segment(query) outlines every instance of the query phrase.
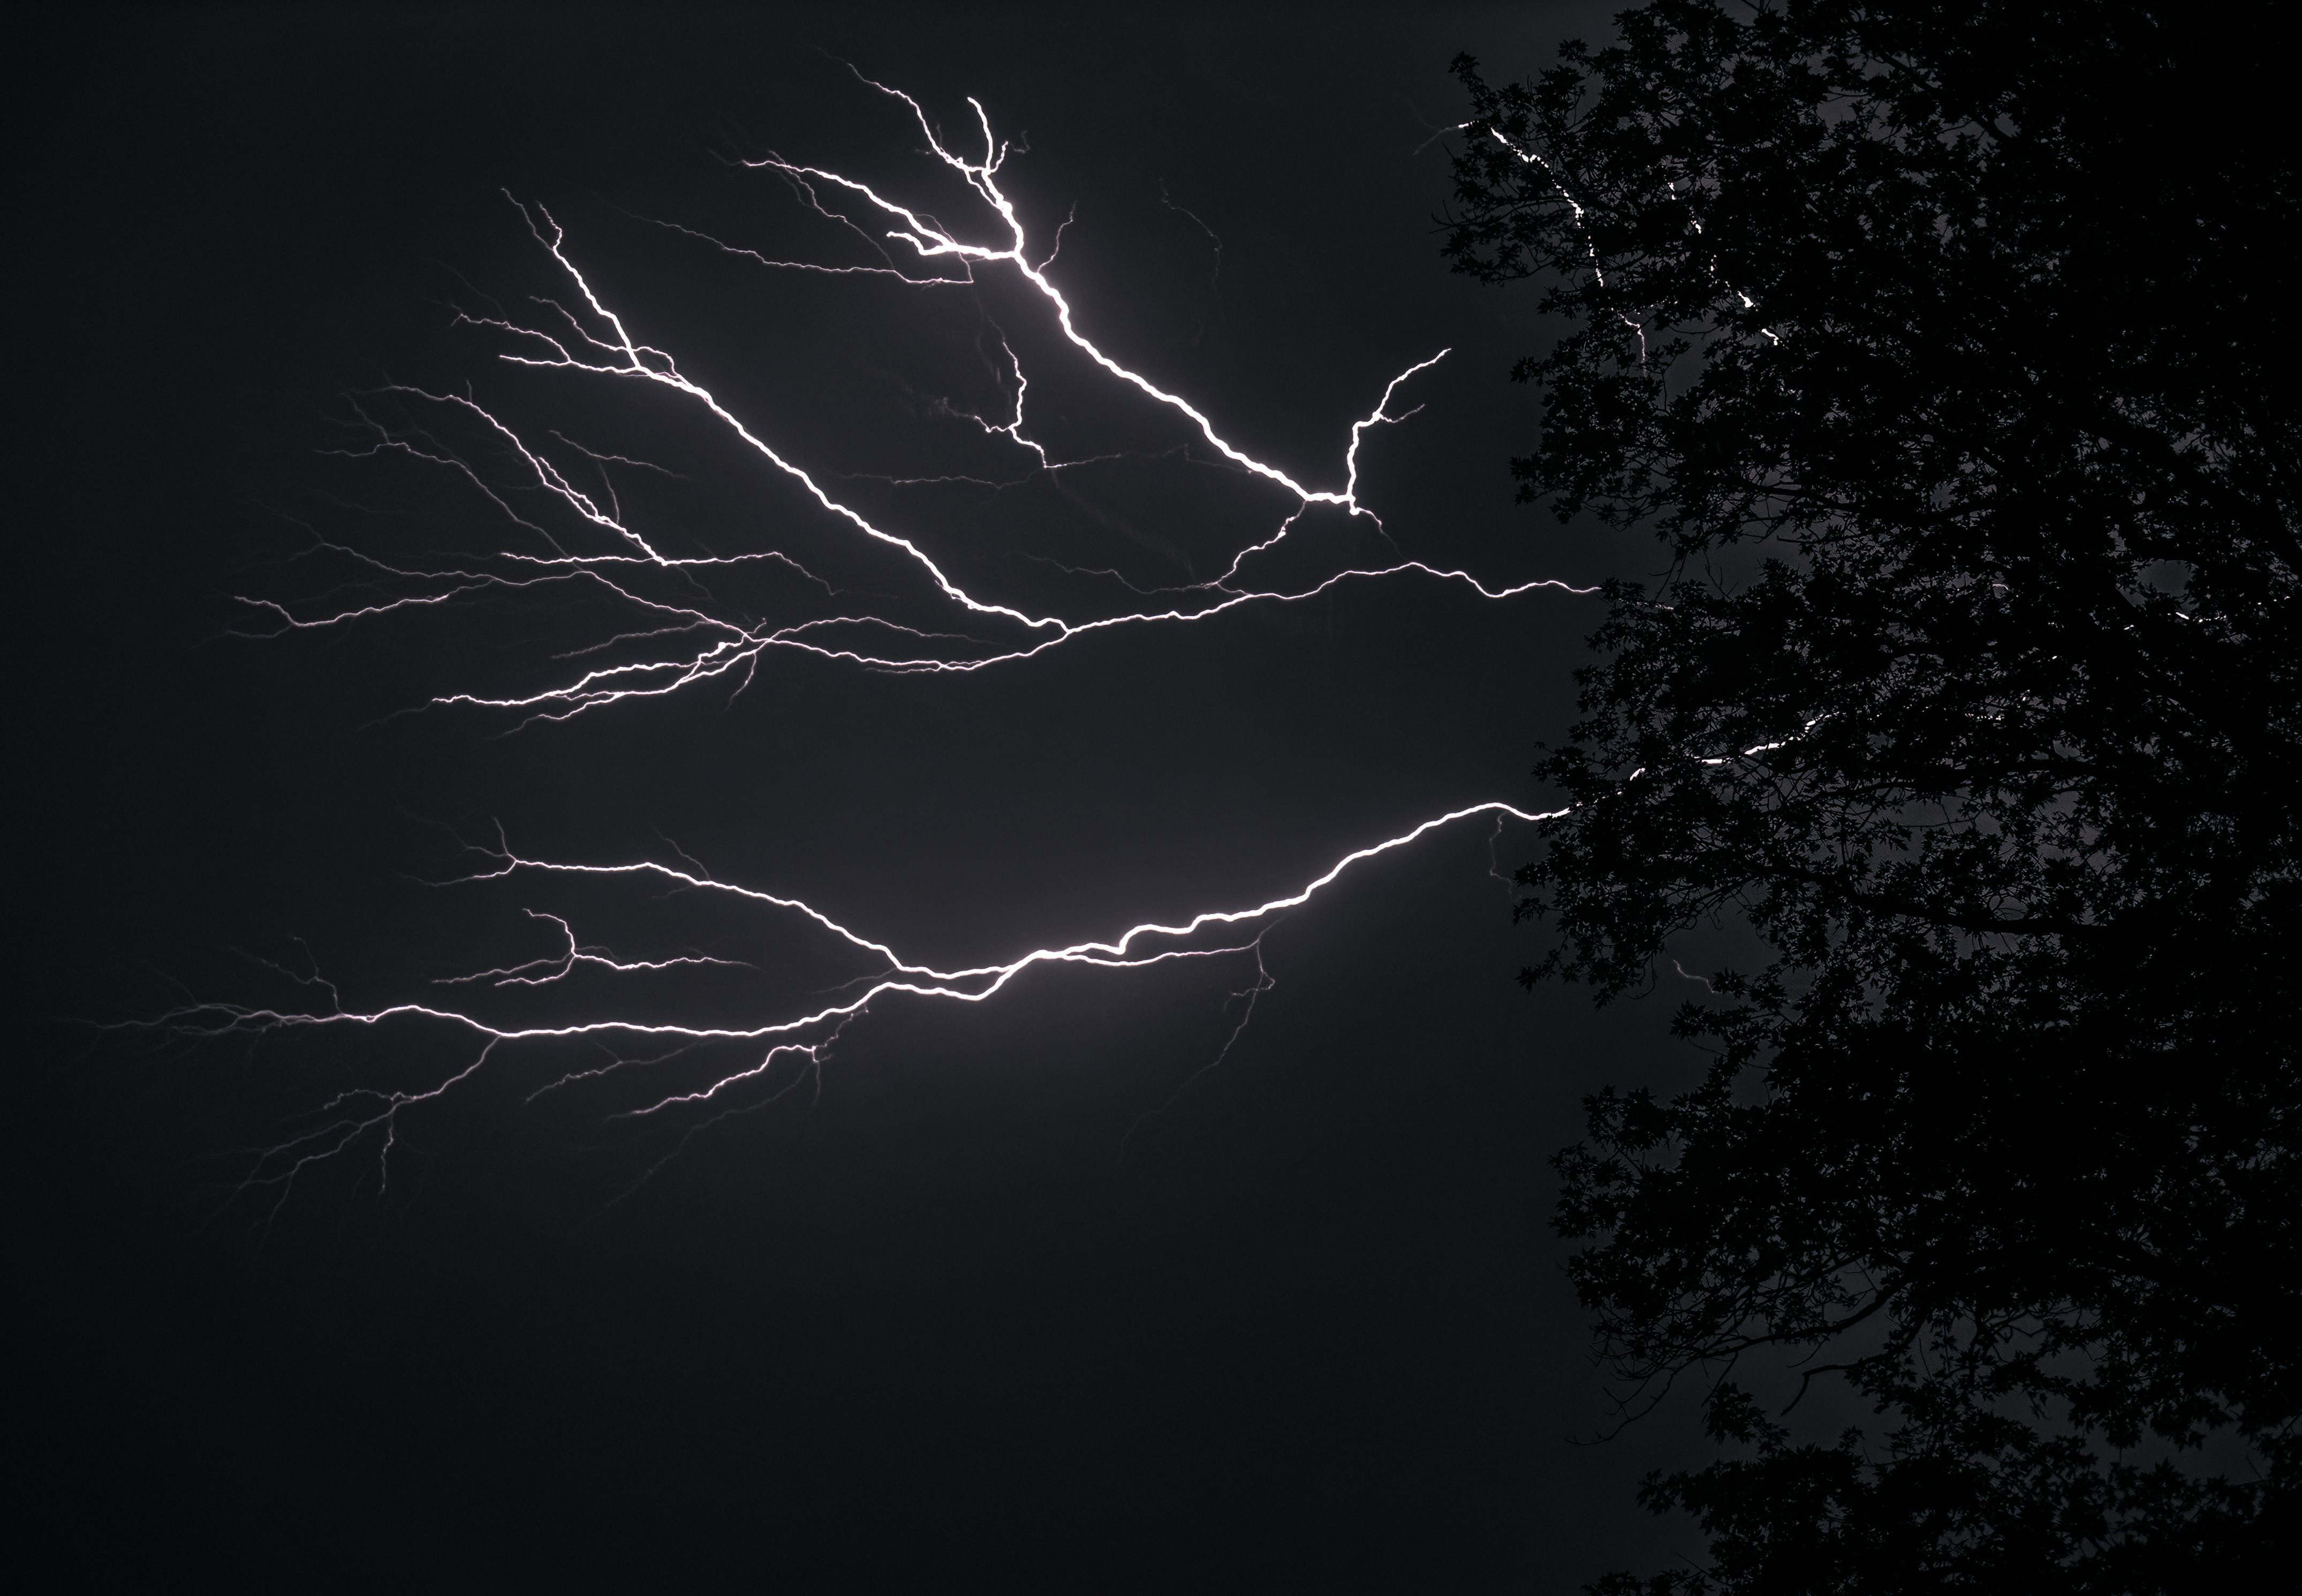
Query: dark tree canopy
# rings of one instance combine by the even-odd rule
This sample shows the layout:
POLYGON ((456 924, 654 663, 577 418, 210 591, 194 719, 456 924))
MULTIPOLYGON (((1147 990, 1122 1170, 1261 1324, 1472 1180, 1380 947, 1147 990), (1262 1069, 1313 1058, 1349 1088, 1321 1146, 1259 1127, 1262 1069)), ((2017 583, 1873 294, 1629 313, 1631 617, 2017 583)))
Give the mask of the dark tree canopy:
POLYGON ((1567 332, 1515 373, 1543 392, 1541 441, 1514 465, 1526 497, 1658 533, 1672 563, 1660 583, 1613 584, 1571 742, 1538 766, 1575 805, 1519 879, 1558 936, 1540 975, 1589 981, 1601 1001, 1643 986, 1676 937, 1726 916, 1766 950, 1676 1021, 1714 1054, 1703 1084, 1675 1097, 1610 1090, 1590 1102, 1588 1140, 1561 1155, 1560 1230, 1586 1243, 1572 1271, 1616 1371, 1646 1388, 1702 1374, 1718 1462, 1649 1483, 1650 1505, 1696 1513, 1710 1538, 1710 1567, 1607 1587, 1691 1592, 2189 1591, 2284 1584, 2302 1508, 2297 931, 2302 931, 2302 424, 2288 370, 2298 344, 2296 142, 2239 68, 2263 40, 2151 4, 1936 5, 1652 0, 1531 84, 1490 85, 1471 60, 1448 255, 1483 281, 1538 280, 1567 332), (1869 1432, 1806 1444, 1733 1378, 1735 1360, 1771 1348, 1851 1386, 1879 1415, 1869 1432))

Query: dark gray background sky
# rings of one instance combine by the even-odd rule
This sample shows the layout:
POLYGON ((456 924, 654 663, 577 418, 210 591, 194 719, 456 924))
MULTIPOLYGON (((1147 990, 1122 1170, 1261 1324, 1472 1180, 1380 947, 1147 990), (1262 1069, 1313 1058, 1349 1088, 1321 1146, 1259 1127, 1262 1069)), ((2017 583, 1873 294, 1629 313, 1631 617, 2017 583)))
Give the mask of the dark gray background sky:
MULTIPOLYGON (((507 735, 500 721, 387 714, 443 691, 520 685, 582 628, 550 608, 475 610, 315 640, 231 641, 232 593, 297 592, 299 525, 340 538, 479 535, 482 508, 438 472, 329 460, 343 393, 385 375, 441 386, 501 380, 444 302, 537 283, 537 254, 500 190, 549 204, 646 332, 810 463, 853 473, 911 471, 949 442, 915 401, 961 383, 975 311, 742 269, 630 221, 625 210, 794 240, 788 196, 718 157, 760 147, 904 181, 918 139, 835 55, 956 117, 970 92, 1030 142, 1009 184, 1043 226, 1078 206, 1059 273, 1090 332, 1290 470, 1324 481, 1348 425, 1405 364, 1452 344, 1416 419, 1370 441, 1365 489, 1408 555, 1507 580, 1650 569, 1655 553, 1513 505, 1505 459, 1531 437, 1533 402, 1504 373, 1542 339, 1533 294, 1475 290, 1437 258, 1452 55, 1523 73, 1601 7, 1232 12, 322 11, 14 13, 18 104, 14 548, 28 914, 16 922, 29 1198, 20 1216, 52 1485, 118 1523, 75 1554, 298 1570, 488 1568, 492 1581, 861 1590, 1572 1590, 1606 1566, 1657 1564, 1685 1543, 1630 1503, 1640 1474, 1685 1443, 1675 1411, 1593 1448, 1609 1412, 1546 1223, 1551 1152, 1597 1083, 1684 1076, 1692 1061, 1662 1036, 1672 993, 1593 1017, 1579 992, 1515 986, 1539 934, 1513 927, 1476 826, 1374 866, 1271 935, 1273 989, 1231 1055, 1121 1143, 1222 1045, 1235 972, 1044 974, 977 1010, 888 1005, 842 1038, 819 1093, 711 1129, 632 1198, 609 1205, 665 1147, 609 1119, 618 1099, 521 1100, 555 1063, 520 1058, 418 1121, 381 1197, 369 1163, 319 1172, 276 1216, 229 1199, 236 1163, 346 1082, 438 1078, 433 1040, 189 1052, 88 1039, 55 1018, 147 1015, 173 997, 272 995, 257 965, 306 945, 355 1003, 389 1002, 452 963, 525 949, 517 894, 424 890, 447 832, 499 819, 534 851, 605 860, 681 845, 726 876, 798 894, 935 958, 987 955, 1289 890, 1348 849, 1487 797, 1533 805, 1532 745, 1563 732, 1592 601, 1545 593, 1491 606, 1424 584, 1367 586, 1303 610, 1136 634, 954 683, 776 662, 754 686, 507 735)), ((1233 483, 1183 471, 1172 491, 1082 478, 1071 501, 903 500, 987 588, 1045 598, 1018 525, 1143 565, 1237 508, 1233 483)), ((1048 424, 1147 424, 1054 373, 1048 424)), ((725 474, 696 490, 702 524, 739 527, 752 484, 725 474)), ((601 900, 593 929, 658 935, 665 905, 601 900)), ((567 391, 598 439, 660 422, 567 391)))

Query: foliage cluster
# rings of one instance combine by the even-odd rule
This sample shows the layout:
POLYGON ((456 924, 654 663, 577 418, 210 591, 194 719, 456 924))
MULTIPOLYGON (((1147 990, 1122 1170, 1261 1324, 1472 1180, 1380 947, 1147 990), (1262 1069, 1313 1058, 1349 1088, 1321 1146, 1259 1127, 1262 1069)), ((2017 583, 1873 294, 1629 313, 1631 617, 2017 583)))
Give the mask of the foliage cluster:
POLYGON ((2287 240, 2302 234, 2291 139, 2261 133, 2229 38, 2194 38, 2165 7, 2121 0, 1974 5, 1651 0, 1530 84, 1490 84, 1471 59, 1447 251, 1458 269, 1493 283, 1535 277, 1567 332, 1515 373, 1543 392, 1544 429, 1516 468, 1525 497, 1658 533, 1671 560, 1661 582, 1613 584, 1571 741, 1538 767, 1574 805, 1520 878, 1558 945, 1530 974, 1589 981, 1601 1001, 1642 986, 1676 937, 1722 916, 1747 925, 1767 952, 1676 1021, 1715 1060, 1694 1090, 1600 1094, 1583 1144, 1561 1155, 1560 1231, 1584 1243, 1573 1276, 1616 1371, 1648 1389, 1706 1371, 1716 1463, 1649 1482, 1650 1505, 1696 1513, 1711 1540, 1710 1567, 1607 1584, 1622 1592, 2157 1591, 2277 1583, 2302 1519, 2302 1136, 2295 936, 2302 928, 2302 419, 2280 363, 2299 346, 2287 240), (1810 1445, 1752 1399, 1733 1366, 1770 1348, 1852 1385, 1886 1427, 1810 1445))

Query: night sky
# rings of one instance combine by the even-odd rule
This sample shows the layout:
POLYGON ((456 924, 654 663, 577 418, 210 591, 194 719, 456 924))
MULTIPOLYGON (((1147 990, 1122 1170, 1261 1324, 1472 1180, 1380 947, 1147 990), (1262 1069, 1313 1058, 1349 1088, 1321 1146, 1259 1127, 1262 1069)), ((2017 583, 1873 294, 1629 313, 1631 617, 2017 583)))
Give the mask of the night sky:
MULTIPOLYGON (((446 467, 365 449, 351 406, 387 382, 474 393, 535 430, 668 466, 625 475, 632 517, 680 548, 783 548, 924 624, 941 613, 913 568, 861 550, 692 407, 635 383, 513 370, 456 314, 560 289, 509 195, 548 206, 619 312, 778 447, 1002 602, 1093 613, 1126 595, 1055 560, 1157 584, 1205 579, 1291 508, 1051 341, 1047 316, 994 268, 978 293, 765 270, 652 219, 793 259, 866 260, 769 174, 729 164, 771 149, 918 195, 956 229, 979 218, 922 156, 918 128, 844 64, 912 92, 956 138, 971 93, 1027 147, 1002 175, 1038 237, 1073 215, 1053 271, 1092 338, 1304 482, 1337 487, 1346 433, 1404 367, 1452 345, 1364 446, 1362 490, 1404 556, 1506 583, 1651 571, 1655 549, 1514 504, 1507 458, 1532 440, 1535 399, 1506 373, 1548 336, 1533 301, 1449 276, 1438 254, 1457 51, 1520 75, 1604 7, 1441 10, 876 12, 17 13, 11 424, 18 834, 15 1305, 37 1350, 18 1359, 43 1517, 74 1560, 285 1581, 882 1591, 1573 1590, 1607 1567, 1661 1565, 1690 1544, 1631 1500, 1641 1474, 1684 1453, 1692 1421, 1675 1407, 1597 1446, 1611 1412, 1546 1223, 1555 1150, 1599 1083, 1685 1079, 1701 1061, 1665 1035, 1673 991, 1594 1014, 1581 991, 1516 985, 1542 934, 1514 924, 1479 821, 1365 865, 1264 937, 1270 987, 1222 1061, 1251 963, 1034 970, 980 1006, 886 999, 845 1029, 801 1088, 726 1119, 622 1112, 723 1075, 741 1049, 532 1093, 606 1056, 579 1046, 508 1048, 445 1096, 280 1188, 242 1182, 349 1088, 426 1089, 472 1061, 468 1037, 420 1025, 196 1045, 151 1021, 181 1004, 318 1002, 281 972, 317 969, 355 1009, 452 993, 438 978, 549 953, 542 909, 628 958, 703 949, 747 968, 536 994, 522 1014, 763 1015, 861 972, 798 924, 686 894, 525 879, 441 887, 497 830, 526 853, 594 863, 692 856, 722 878, 796 895, 928 961, 970 962, 1293 891, 1343 853, 1480 800, 1544 806, 1525 769, 1566 727, 1595 601, 1546 590, 1497 602, 1411 576, 1188 625, 1130 627, 967 676, 893 676, 780 651, 752 676, 543 725, 427 701, 534 691, 621 623, 576 595, 500 596, 268 640, 261 598, 311 613, 351 568, 320 542, 394 559, 516 544, 504 514, 446 467), (952 412, 1004 403, 986 328, 1010 335, 1033 380, 1031 430, 1060 455, 1125 458, 1048 476, 952 412), (896 487, 880 478, 996 472, 1012 487, 896 487)), ((1311 516, 1267 579, 1292 586, 1390 555, 1362 523, 1311 516)))

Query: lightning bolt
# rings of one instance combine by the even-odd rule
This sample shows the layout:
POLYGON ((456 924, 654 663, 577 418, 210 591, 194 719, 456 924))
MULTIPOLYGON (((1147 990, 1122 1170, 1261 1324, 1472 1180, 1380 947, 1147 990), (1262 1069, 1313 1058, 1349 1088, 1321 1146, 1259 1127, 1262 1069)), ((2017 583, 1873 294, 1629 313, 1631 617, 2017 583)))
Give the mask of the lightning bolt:
MULTIPOLYGON (((1548 588, 1580 594, 1596 591, 1548 577, 1500 584, 1415 559, 1337 571, 1315 582, 1282 590, 1249 584, 1245 568, 1284 542, 1309 509, 1326 506, 1385 532, 1381 517, 1360 499, 1360 451, 1370 432, 1415 415, 1390 408, 1401 387, 1446 357, 1442 349, 1393 375, 1371 409, 1350 424, 1339 463, 1340 487, 1314 487, 1233 444, 1199 407, 1120 363, 1080 330, 1077 311, 1038 259, 1018 209, 999 181, 1011 147, 996 139, 982 105, 970 97, 985 153, 974 160, 948 147, 912 97, 873 81, 870 87, 906 106, 938 162, 989 212, 993 234, 971 240, 858 179, 770 156, 746 164, 782 176, 811 207, 870 242, 882 265, 850 266, 780 260, 738 249, 762 266, 894 279, 918 290, 975 284, 979 270, 1010 270, 1050 312, 1059 335, 1105 374, 1186 421, 1223 465, 1282 491, 1294 505, 1268 536, 1239 549, 1222 575, 1208 582, 1132 592, 1175 600, 1160 607, 1095 616, 1040 613, 969 592, 911 533, 878 524, 754 430, 664 350, 640 340, 571 256, 565 231, 542 206, 520 206, 521 215, 572 293, 535 326, 497 314, 458 318, 512 340, 500 357, 512 365, 647 382, 680 395, 853 533, 897 555, 954 614, 950 624, 928 629, 873 610, 831 612, 766 626, 691 585, 669 598, 642 590, 650 575, 693 580, 730 567, 777 565, 830 599, 836 592, 782 550, 698 556, 670 555, 626 521, 612 491, 586 490, 573 472, 471 396, 391 383, 354 403, 354 416, 371 438, 359 453, 405 455, 456 471, 542 548, 541 553, 506 550, 483 565, 411 569, 327 545, 398 592, 360 605, 303 612, 273 599, 248 599, 282 631, 327 628, 482 595, 583 584, 638 611, 643 627, 604 640, 601 651, 688 638, 690 650, 592 666, 572 678, 523 694, 451 693, 433 703, 553 719, 720 681, 747 684, 764 657, 786 649, 878 672, 969 673, 1037 658, 1080 637, 1122 627, 1202 622, 1249 605, 1300 604, 1348 584, 1405 577, 1456 584, 1498 601, 1548 588), (379 405, 386 398, 465 424, 494 450, 513 480, 497 483, 431 427, 391 419, 379 405), (513 491, 538 492, 608 546, 581 553, 513 507, 513 491), (824 200, 826 192, 848 197, 886 226, 876 237, 824 200), (953 273, 904 272, 888 245, 908 251, 914 265, 954 265, 953 273)), ((1027 473, 1053 472, 1092 462, 1057 460, 1027 432, 1028 378, 1020 357, 1002 338, 1014 395, 1009 420, 970 419, 1028 455, 1027 473)))
MULTIPOLYGON (((1601 288, 1608 286, 1601 257, 1589 232, 1586 209, 1565 185, 1555 164, 1539 152, 1516 143, 1499 130, 1488 125, 1485 130, 1496 143, 1525 165, 1538 166, 1569 211, 1576 229, 1584 233, 1586 256, 1593 281, 1601 288)), ((1706 263, 1706 270, 1713 281, 1735 296, 1745 311, 1757 309, 1756 303, 1745 290, 1723 283, 1714 263, 1706 263)), ((1688 207, 1688 223, 1699 236, 1704 231, 1691 197, 1680 194, 1676 181, 1666 181, 1667 189, 1688 207)), ((1647 352, 1644 326, 1618 309, 1614 313, 1620 323, 1636 335, 1643 365, 1647 352)), ((1773 330, 1762 325, 1757 330, 1774 345, 1783 340, 1773 330)), ((1481 124, 1468 122, 1457 125, 1453 131, 1466 131, 1481 124)), ((1442 129, 1432 137, 1444 136, 1442 129)))
MULTIPOLYGON (((468 561, 408 566, 321 539, 316 546, 356 567, 367 597, 333 607, 248 600, 272 623, 264 635, 338 627, 483 596, 582 590, 628 607, 637 623, 584 651, 611 656, 531 693, 446 694, 432 704, 556 720, 725 681, 739 688, 777 652, 797 652, 870 671, 947 676, 1017 666, 1104 630, 1201 624, 1247 606, 1300 604, 1347 584, 1410 579, 1449 584, 1497 602, 1542 591, 1595 592, 1553 578, 1498 582, 1406 557, 1285 587, 1256 584, 1248 573, 1319 508, 1390 533, 1361 496, 1361 450, 1376 429, 1406 422, 1421 407, 1396 409, 1401 390, 1446 357, 1442 349, 1399 371, 1348 428, 1327 485, 1315 485, 1233 443, 1204 408, 1118 361, 1082 329, 1080 313, 1050 273, 1063 229, 1041 253, 1002 181, 1009 154, 980 102, 969 97, 983 153, 965 155, 947 143, 912 96, 864 78, 870 88, 907 108, 934 159, 970 197, 983 226, 969 233, 866 181, 773 155, 750 162, 871 249, 868 265, 777 259, 667 223, 770 270, 828 273, 924 293, 967 288, 989 271, 1011 274, 1067 344, 1104 376, 1183 422, 1197 451, 1290 506, 1269 534, 1239 547, 1213 580, 1129 592, 1168 601, 1111 613, 1049 613, 964 586, 910 527, 884 524, 840 495, 833 474, 794 458, 634 329, 575 259, 566 231, 542 206, 515 204, 565 290, 533 320, 459 312, 459 321, 507 340, 500 359, 519 368, 645 384, 669 393, 802 493, 826 520, 911 573, 918 596, 948 617, 928 625, 862 602, 783 549, 676 553, 627 515, 613 486, 615 470, 661 470, 634 458, 525 434, 474 395, 389 382, 351 401, 365 441, 348 454, 404 457, 455 473, 502 514, 521 544, 468 561), (817 608, 797 617, 764 624, 712 596, 711 578, 741 568, 773 573, 817 608)), ((382 1181, 406 1117, 446 1097, 509 1049, 580 1042, 599 1045, 608 1063, 558 1074, 531 1096, 732 1049, 741 1060, 699 1088, 666 1092, 626 1116, 702 1115, 686 1132, 818 1081, 825 1056, 846 1028, 886 1003, 984 1004, 1038 967, 1077 965, 1130 971, 1187 961, 1251 961, 1242 1014, 1206 1072, 1229 1054, 1271 983, 1262 945, 1270 927, 1360 864, 1469 819, 1532 823, 1557 817, 1490 800, 1452 810, 1344 854, 1296 890, 1256 903, 1131 924, 1107 936, 946 969, 916 960, 804 900, 722 879, 689 861, 572 862, 525 856, 500 836, 460 882, 523 878, 606 878, 719 898, 799 923, 861 970, 836 990, 735 1023, 695 1025, 614 1016, 516 1024, 488 1018, 486 993, 550 993, 576 979, 740 963, 698 952, 630 960, 583 939, 567 918, 527 911, 558 945, 551 953, 448 979, 458 998, 347 1006, 332 985, 306 983, 327 1000, 301 1009, 198 1002, 164 1017, 175 1032, 202 1037, 423 1028, 464 1040, 471 1056, 423 1090, 350 1089, 325 1104, 310 1130, 260 1155, 244 1187, 286 1195, 310 1167, 373 1144, 382 1181)), ((1023 476, 1074 469, 1029 433, 1025 363, 1003 335, 1007 416, 965 418, 1015 451, 1023 476)))
MULTIPOLYGON (((1263 937, 1280 916, 1303 906, 1358 864, 1409 846, 1434 831, 1476 817, 1537 824, 1568 811, 1530 811, 1497 800, 1456 809, 1345 854, 1298 889, 1245 907, 1205 910, 1174 921, 1142 920, 1105 938, 1037 947, 1004 960, 945 968, 905 957, 893 945, 853 928, 803 900, 724 880, 693 867, 646 861, 592 865, 526 857, 500 842, 461 883, 530 874, 638 880, 724 896, 749 906, 794 917, 873 965, 834 998, 741 1024, 702 1026, 614 1017, 527 1025, 492 1023, 470 1006, 410 1001, 365 1010, 342 1004, 332 984, 307 979, 335 1001, 304 1011, 211 1002, 180 1007, 155 1022, 179 1034, 205 1039, 342 1029, 429 1026, 467 1037, 475 1048, 469 1063, 420 1092, 357 1088, 323 1105, 318 1126, 263 1155, 245 1186, 289 1189, 306 1169, 372 1138, 377 1143, 379 1180, 388 1184, 390 1157, 403 1115, 446 1096, 508 1046, 586 1041, 661 1047, 652 1055, 615 1055, 608 1066, 565 1073, 529 1094, 532 1097, 615 1071, 662 1063, 705 1046, 758 1047, 757 1058, 696 1089, 670 1093, 623 1116, 639 1120, 682 1106, 718 1105, 740 1085, 767 1078, 785 1059, 804 1059, 811 1072, 843 1029, 882 1001, 901 998, 961 1004, 984 1004, 1032 969, 1061 964, 1131 971, 1179 962, 1248 956, 1258 971, 1243 1016, 1206 1071, 1226 1057, 1253 1013, 1253 998, 1272 984, 1261 958, 1263 937)), ((441 986, 536 987, 550 985, 587 966, 623 974, 693 965, 733 965, 741 962, 691 953, 664 960, 619 960, 601 948, 584 946, 564 918, 528 911, 558 929, 563 947, 552 956, 444 979, 441 986)))

